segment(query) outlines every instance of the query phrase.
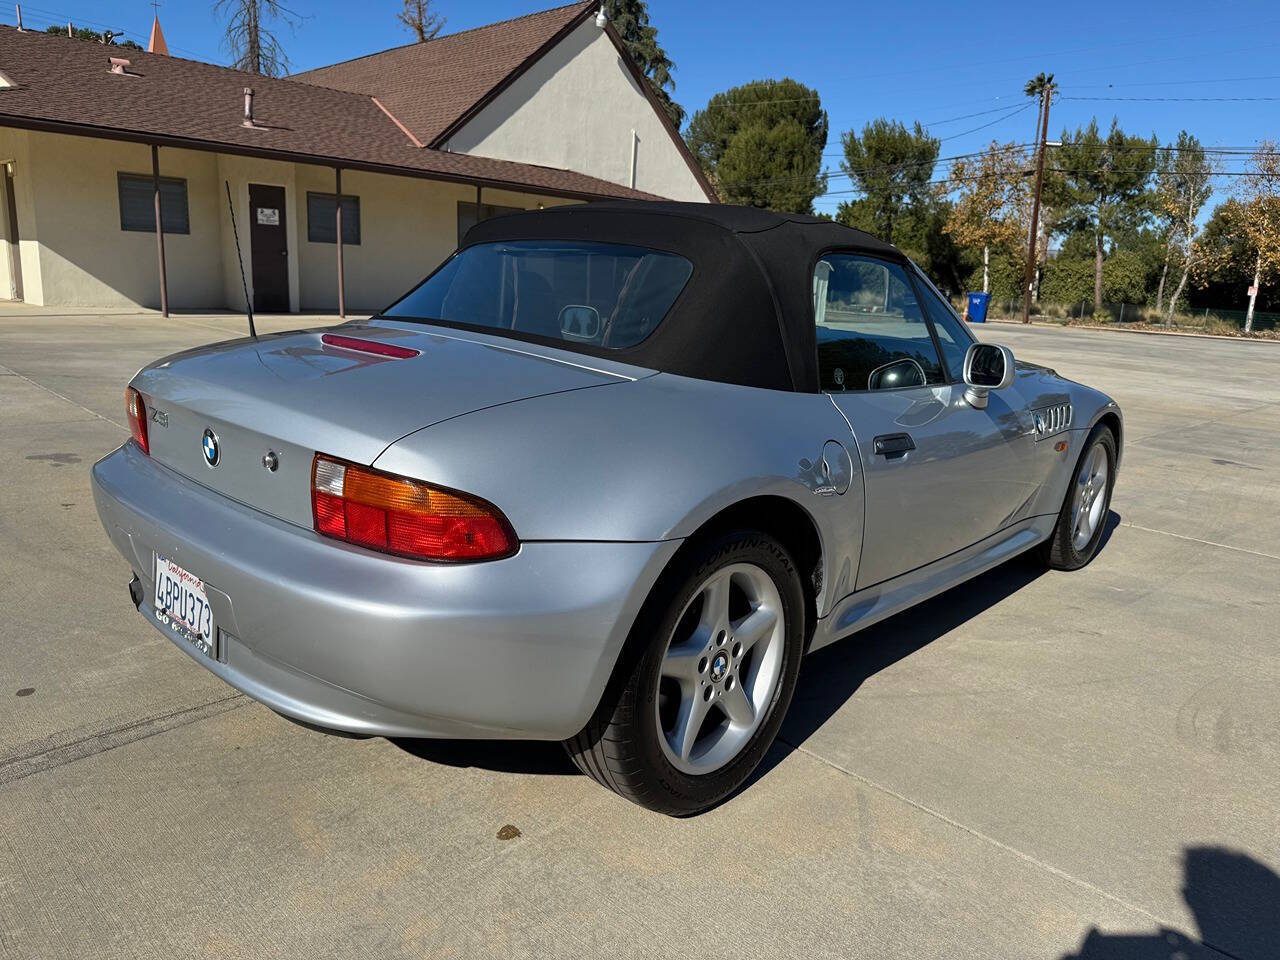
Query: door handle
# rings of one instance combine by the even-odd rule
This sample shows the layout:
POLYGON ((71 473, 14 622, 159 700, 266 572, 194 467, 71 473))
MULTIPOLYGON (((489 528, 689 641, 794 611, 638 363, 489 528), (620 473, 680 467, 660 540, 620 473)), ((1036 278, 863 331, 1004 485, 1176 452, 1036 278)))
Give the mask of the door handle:
POLYGON ((890 457, 900 456, 916 448, 913 440, 908 433, 899 433, 876 436, 873 440, 873 450, 875 454, 890 457))

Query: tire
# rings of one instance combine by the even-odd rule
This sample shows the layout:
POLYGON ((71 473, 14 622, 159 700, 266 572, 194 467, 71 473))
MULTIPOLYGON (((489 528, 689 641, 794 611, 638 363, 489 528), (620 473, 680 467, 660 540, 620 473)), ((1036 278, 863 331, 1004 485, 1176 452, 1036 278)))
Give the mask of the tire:
POLYGON ((1099 424, 1090 432, 1076 465, 1057 521, 1050 537, 1039 549, 1039 560, 1051 569, 1070 571, 1082 568, 1092 560, 1097 551, 1105 530, 1116 474, 1116 440, 1109 427, 1099 424), (1085 489, 1086 471, 1095 455, 1105 458, 1106 477, 1103 486, 1087 496, 1091 507, 1101 503, 1086 539, 1078 538, 1076 525, 1078 496, 1085 489))
POLYGON ((796 563, 778 541, 758 531, 734 530, 691 544, 662 576, 637 619, 602 700, 588 724, 564 746, 579 769, 605 787, 646 808, 672 816, 692 815, 711 807, 736 790, 755 769, 774 740, 794 693, 805 642, 805 600, 796 563))

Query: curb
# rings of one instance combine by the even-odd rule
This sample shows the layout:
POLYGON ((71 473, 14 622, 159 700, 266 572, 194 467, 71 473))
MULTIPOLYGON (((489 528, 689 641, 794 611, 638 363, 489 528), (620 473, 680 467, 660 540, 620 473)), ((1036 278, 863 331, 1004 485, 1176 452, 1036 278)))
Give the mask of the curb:
POLYGON ((989 323, 1023 327, 1056 328, 1065 330, 1136 335, 1161 336, 1202 339, 1238 343, 1261 343, 1280 344, 1280 339, 1260 337, 1236 337, 1201 333, 1167 330, 1147 330, 1108 326, 1075 325, 1032 321, 1027 325, 1018 320, 988 318, 984 323, 989 323))

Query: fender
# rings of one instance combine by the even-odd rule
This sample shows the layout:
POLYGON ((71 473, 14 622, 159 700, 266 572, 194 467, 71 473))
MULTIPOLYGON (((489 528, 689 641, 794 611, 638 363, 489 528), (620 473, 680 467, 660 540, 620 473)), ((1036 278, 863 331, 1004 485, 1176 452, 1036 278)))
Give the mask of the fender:
POLYGON ((374 463, 380 469, 461 490, 489 500, 506 514, 521 541, 658 541, 686 538, 721 510, 752 497, 778 496, 796 504, 812 518, 824 550, 823 582, 835 589, 842 578, 851 582, 862 538, 863 490, 856 445, 847 423, 826 395, 730 385, 665 374, 543 396, 466 414, 428 427, 393 443, 374 463))

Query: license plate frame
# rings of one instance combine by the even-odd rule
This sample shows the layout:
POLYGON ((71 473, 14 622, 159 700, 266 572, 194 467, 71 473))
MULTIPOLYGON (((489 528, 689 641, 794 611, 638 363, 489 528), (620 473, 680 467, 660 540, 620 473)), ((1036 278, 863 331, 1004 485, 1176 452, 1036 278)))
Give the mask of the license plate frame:
POLYGON ((219 630, 214 621, 203 581, 173 561, 156 552, 153 555, 153 576, 152 613, 159 625, 179 638, 204 656, 217 661, 219 630))

